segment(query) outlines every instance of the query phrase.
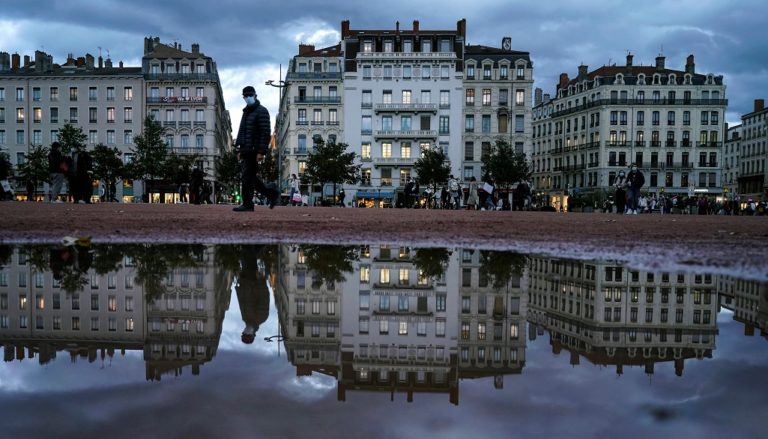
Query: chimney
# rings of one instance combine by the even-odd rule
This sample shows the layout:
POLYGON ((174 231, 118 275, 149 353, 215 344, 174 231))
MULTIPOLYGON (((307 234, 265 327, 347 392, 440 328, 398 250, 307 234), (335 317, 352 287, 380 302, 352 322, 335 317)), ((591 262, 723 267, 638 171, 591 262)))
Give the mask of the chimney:
POLYGON ((626 57, 626 66, 629 67, 633 66, 633 55, 630 53, 628 53, 626 57))
POLYGON ((76 60, 76 66, 79 67, 84 67, 85 65, 85 58, 83 57, 78 57, 76 60))
POLYGON ((313 45, 300 44, 299 47, 299 56, 302 56, 311 53, 315 51, 315 46, 313 45))
POLYGON ((534 92, 534 106, 537 106, 541 104, 543 100, 543 91, 541 88, 537 87, 534 92))
POLYGON ((567 73, 561 73, 559 77, 559 80, 558 89, 566 88, 570 80, 567 73))
POLYGON ((10 54, 6 52, 0 52, 0 71, 8 71, 10 68, 10 54))
POLYGON ((45 61, 46 55, 43 51, 36 50, 35 53, 35 71, 40 72, 44 72, 45 70, 45 61))
POLYGON ((764 99, 755 99, 754 102, 754 112, 761 111, 764 109, 764 99))
POLYGON ((87 54, 85 55, 86 65, 86 69, 91 70, 94 68, 94 58, 91 54, 87 54))
POLYGON ((103 57, 100 55, 98 58, 98 67, 99 69, 103 68, 103 57))
POLYGON ((694 54, 691 54, 687 57, 686 62, 686 67, 685 69, 686 73, 694 74, 695 72, 694 54))
POLYGON ((399 33, 400 29, 400 22, 398 21, 396 21, 396 33, 399 33))
POLYGON ((581 81, 585 80, 587 78, 588 70, 588 66, 583 64, 578 67, 578 80, 581 81))
POLYGON ((12 61, 12 69, 14 70, 18 70, 20 66, 20 56, 18 53, 14 53, 11 57, 12 61))
POLYGON ((105 61, 105 68, 111 68, 113 67, 112 62, 110 58, 107 58, 105 61))
POLYGON ((123 61, 119 61, 119 68, 122 69, 124 68, 123 61))
POLYGON ((660 55, 656 57, 656 70, 664 70, 665 66, 665 57, 660 55))
POLYGON ((542 102, 544 103, 548 103, 551 101, 551 97, 549 93, 544 93, 542 97, 542 102))
POLYGON ((418 20, 414 20, 413 23, 413 32, 415 33, 419 31, 419 22, 418 20))
POLYGON ((72 54, 70 52, 67 57, 67 61, 65 65, 73 66, 75 64, 75 60, 72 54))
POLYGON ((196 55, 199 55, 199 44, 197 43, 193 43, 191 47, 192 49, 192 53, 196 55))
POLYGON ((153 48, 152 43, 152 38, 150 37, 145 37, 144 40, 144 53, 145 55, 151 52, 153 48))
POLYGON ((25 55, 24 58, 24 66, 25 70, 28 70, 30 66, 31 60, 29 55, 25 55))
POLYGON ((350 21, 348 20, 343 20, 341 23, 341 38, 343 39, 349 36, 351 36, 350 29, 350 21))
POLYGON ((457 22, 457 31, 458 35, 465 39, 466 39, 466 19, 463 18, 457 22))

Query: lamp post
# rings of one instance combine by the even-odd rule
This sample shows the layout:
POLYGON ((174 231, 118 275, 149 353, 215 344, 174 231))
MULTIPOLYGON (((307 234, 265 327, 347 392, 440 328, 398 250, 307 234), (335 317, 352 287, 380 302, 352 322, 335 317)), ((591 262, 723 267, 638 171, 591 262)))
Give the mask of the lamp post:
POLYGON ((266 80, 265 85, 279 88, 279 102, 276 123, 276 148, 277 152, 276 156, 278 176, 278 189, 282 195, 282 167, 281 154, 280 135, 283 124, 283 119, 281 110, 282 106, 282 102, 284 95, 282 90, 290 84, 286 81, 282 80, 282 64, 279 65, 279 75, 280 79, 278 81, 270 80, 266 80))

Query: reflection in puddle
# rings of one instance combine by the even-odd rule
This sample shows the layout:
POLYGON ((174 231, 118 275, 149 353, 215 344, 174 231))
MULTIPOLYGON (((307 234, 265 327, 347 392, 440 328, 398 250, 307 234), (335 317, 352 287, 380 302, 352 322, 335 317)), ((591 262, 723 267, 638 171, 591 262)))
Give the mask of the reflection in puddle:
MULTIPOLYGON (((188 370, 198 376, 203 365, 214 362, 223 335, 225 314, 234 314, 237 329, 229 329, 245 350, 254 339, 281 343, 295 377, 326 376, 335 381, 335 400, 343 401, 360 391, 382 392, 393 400, 398 393, 411 402, 417 393, 442 394, 443 401, 459 404, 459 387, 463 380, 483 378, 494 387, 502 390, 509 375, 526 375, 526 351, 543 338, 554 355, 547 362, 608 367, 620 376, 635 367, 652 376, 662 364, 681 377, 692 359, 712 359, 718 333, 718 314, 724 306, 744 328, 744 334, 766 336, 767 283, 702 273, 640 272, 607 262, 585 262, 514 253, 463 249, 418 249, 382 246, 342 247, 313 245, 215 246, 193 245, 96 245, 92 247, 0 246, 0 338, 6 362, 36 359, 43 366, 63 355, 92 362, 114 357, 116 352, 139 351, 143 357, 147 381, 188 370), (276 308, 278 334, 264 332, 271 305, 276 308), (238 306, 229 308, 233 290, 238 306)), ((594 374, 585 379, 595 382, 606 378, 594 374)))

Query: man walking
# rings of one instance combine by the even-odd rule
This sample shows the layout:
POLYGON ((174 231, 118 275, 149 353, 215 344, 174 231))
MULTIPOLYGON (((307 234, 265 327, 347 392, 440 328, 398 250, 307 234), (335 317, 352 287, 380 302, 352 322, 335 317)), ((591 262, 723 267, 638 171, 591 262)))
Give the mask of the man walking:
POLYGON ((276 205, 279 199, 279 193, 276 189, 267 187, 258 175, 259 164, 267 153, 271 137, 271 129, 269 112, 265 107, 261 106, 253 86, 246 86, 243 90, 243 97, 246 103, 241 120, 236 142, 242 173, 242 205, 234 208, 236 212, 254 211, 253 194, 254 188, 267 198, 270 209, 276 205))
POLYGON ((640 188, 644 185, 645 181, 643 173, 638 168, 637 164, 632 164, 631 167, 630 172, 627 176, 627 183, 629 192, 628 197, 629 205, 627 214, 638 214, 638 205, 640 194, 640 188))
POLYGON ((64 172, 68 171, 68 167, 61 152, 59 142, 53 142, 48 157, 49 169, 51 184, 50 202, 59 202, 58 197, 63 185, 65 178, 64 172))

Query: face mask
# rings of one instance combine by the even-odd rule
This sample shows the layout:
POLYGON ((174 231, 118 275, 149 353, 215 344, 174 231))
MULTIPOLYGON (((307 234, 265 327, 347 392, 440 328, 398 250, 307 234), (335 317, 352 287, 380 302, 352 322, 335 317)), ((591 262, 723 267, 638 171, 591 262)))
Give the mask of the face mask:
POLYGON ((255 103, 255 97, 253 96, 248 96, 244 98, 244 99, 247 105, 254 105, 255 103))
POLYGON ((637 168, 636 167, 632 167, 631 170, 632 172, 636 172, 637 170, 637 168))

